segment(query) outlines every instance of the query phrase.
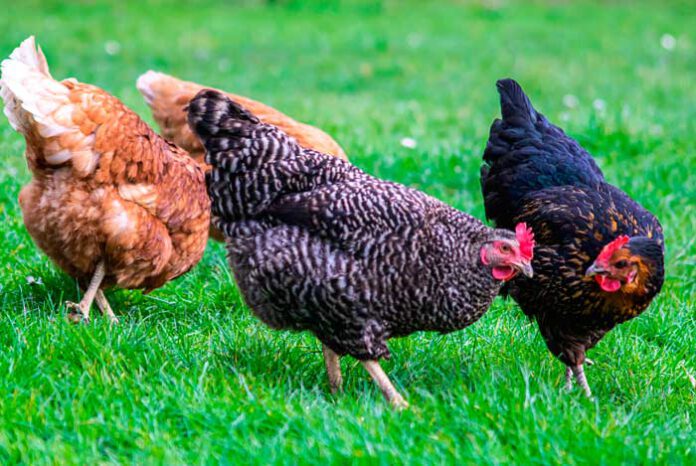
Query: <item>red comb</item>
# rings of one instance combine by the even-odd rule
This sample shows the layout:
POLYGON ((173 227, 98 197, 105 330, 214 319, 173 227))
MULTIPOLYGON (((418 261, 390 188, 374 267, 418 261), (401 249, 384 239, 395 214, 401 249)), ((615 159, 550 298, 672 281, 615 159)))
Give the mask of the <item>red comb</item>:
POLYGON ((622 247, 629 241, 629 237, 625 235, 621 235, 609 243, 605 245, 601 252, 597 257, 596 262, 603 265, 607 264, 615 252, 622 247))
POLYGON ((523 258, 527 260, 531 260, 533 256, 533 250, 535 245, 534 236, 533 230, 524 223, 517 223, 515 230, 516 238, 520 246, 520 253, 523 258))

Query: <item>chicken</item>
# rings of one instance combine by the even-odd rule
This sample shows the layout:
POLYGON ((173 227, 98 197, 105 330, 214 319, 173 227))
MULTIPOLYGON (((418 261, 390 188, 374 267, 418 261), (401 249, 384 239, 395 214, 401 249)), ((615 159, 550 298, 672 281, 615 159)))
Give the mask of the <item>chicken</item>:
POLYGON ((371 177, 343 160, 300 147, 295 140, 273 126, 264 123, 219 92, 204 89, 189 105, 188 122, 206 146, 206 162, 213 166, 206 179, 215 223, 225 233, 229 262, 245 301, 259 318, 274 329, 309 330, 322 342, 331 391, 341 389, 339 357, 348 354, 361 362, 391 403, 401 408, 407 405, 381 368, 377 359, 390 357, 386 340, 424 330, 446 333, 461 329, 477 321, 487 310, 503 283, 520 272, 532 276, 533 233, 520 224, 516 233, 488 228, 482 222, 418 191, 371 177))
POLYGON ((207 240, 207 231, 210 219, 210 202, 206 192, 204 170, 183 151, 157 135, 135 114, 114 97, 99 88, 70 79, 58 82, 51 77, 44 55, 30 36, 1 65, 0 93, 5 104, 4 112, 13 128, 22 134, 26 141, 26 159, 33 178, 20 192, 19 199, 25 226, 36 244, 65 272, 76 279, 86 292, 79 304, 69 303, 73 320, 88 320, 93 299, 112 320, 116 318, 102 290, 109 286, 150 291, 187 272, 201 259, 207 240))
MULTIPOLYGON (((203 162, 204 149, 201 143, 193 134, 187 124, 185 107, 199 91, 208 87, 191 82, 183 81, 169 75, 150 70, 137 79, 137 87, 152 110, 154 118, 161 129, 163 136, 186 150, 198 161, 203 162)), ((311 149, 347 160, 344 150, 330 136, 318 128, 298 122, 275 109, 267 105, 242 96, 226 93, 230 98, 239 103, 263 122, 276 126, 292 137, 304 148, 311 149)))
POLYGON ((573 375, 588 397, 592 394, 583 369, 587 351, 615 326, 642 313, 661 289, 664 277, 663 234, 658 219, 617 188, 608 184, 592 157, 575 141, 537 112, 516 81, 506 79, 496 83, 501 97, 502 120, 493 122, 484 156, 481 179, 487 217, 493 220, 498 228, 513 228, 517 222, 525 222, 534 230, 537 243, 533 263, 534 277, 518 277, 506 284, 503 292, 515 299, 525 313, 536 321, 550 351, 566 365, 566 387, 571 389, 573 375))
MULTIPOLYGON (((188 126, 185 107, 197 92, 207 87, 194 83, 180 80, 170 75, 149 70, 138 78, 136 85, 150 107, 164 137, 187 150, 194 159, 203 164, 204 149, 201 143, 188 126)), ((347 161, 344 151, 329 135, 315 127, 298 122, 273 108, 248 98, 232 94, 226 95, 243 105, 264 123, 275 125, 297 140, 303 147, 338 157, 347 161)), ((224 237, 220 231, 211 226, 210 237, 217 241, 223 241, 224 237)))

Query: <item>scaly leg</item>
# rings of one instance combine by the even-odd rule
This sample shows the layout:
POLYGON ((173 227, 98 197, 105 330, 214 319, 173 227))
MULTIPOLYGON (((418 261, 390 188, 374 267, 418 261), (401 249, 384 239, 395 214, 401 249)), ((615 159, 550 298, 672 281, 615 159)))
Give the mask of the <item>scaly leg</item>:
POLYGON ((104 290, 99 289, 96 294, 95 300, 97 305, 100 309, 103 315, 107 316, 112 324, 118 324, 119 320, 114 313, 103 291, 104 290))
POLYGON ((584 390, 585 394, 588 398, 593 397, 585 375, 584 370, 582 365, 577 366, 572 366, 571 368, 574 375, 579 385, 584 390))
POLYGON ((402 396, 397 391, 380 365, 378 361, 374 360, 361 361, 361 362, 372 378, 377 384, 388 402, 394 407, 399 410, 408 408, 408 404, 402 396))
POLYGON ((565 377, 565 389, 571 392, 572 388, 572 378, 573 376, 572 371, 570 366, 566 366, 565 377))
POLYGON ((89 285, 80 303, 66 302, 66 307, 71 310, 67 317, 74 323, 85 322, 89 322, 89 314, 92 302, 93 302, 105 275, 105 265, 103 261, 100 261, 97 265, 89 285))
POLYGON ((343 383, 340 365, 340 359, 338 355, 326 345, 322 344, 322 348, 331 392, 333 394, 342 391, 342 383, 343 383))

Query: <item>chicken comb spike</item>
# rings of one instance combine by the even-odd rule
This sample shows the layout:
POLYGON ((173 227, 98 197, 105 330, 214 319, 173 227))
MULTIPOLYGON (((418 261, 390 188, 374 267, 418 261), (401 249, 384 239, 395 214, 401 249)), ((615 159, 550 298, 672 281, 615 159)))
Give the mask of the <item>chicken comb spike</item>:
POLYGON ((629 242, 630 238, 626 235, 621 235, 609 243, 605 245, 600 253, 597 257, 596 262, 599 264, 604 265, 608 264, 609 261, 615 252, 629 242))
POLYGON ((520 253, 524 259, 531 260, 533 257, 533 251, 535 244, 533 231, 531 227, 527 227, 526 223, 522 222, 517 224, 515 230, 516 238, 520 246, 520 253))

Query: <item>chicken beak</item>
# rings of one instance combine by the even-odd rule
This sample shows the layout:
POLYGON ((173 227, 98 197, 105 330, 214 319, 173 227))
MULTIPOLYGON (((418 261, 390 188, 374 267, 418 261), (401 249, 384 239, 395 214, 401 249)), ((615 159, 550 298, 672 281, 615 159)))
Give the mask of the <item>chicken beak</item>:
POLYGON ((529 278, 533 278, 533 270, 532 266, 530 262, 519 262, 521 263, 516 264, 518 268, 522 274, 529 278))
POLYGON ((587 277, 591 277, 602 273, 606 271, 600 266, 595 263, 593 263, 587 270, 585 274, 587 277))

